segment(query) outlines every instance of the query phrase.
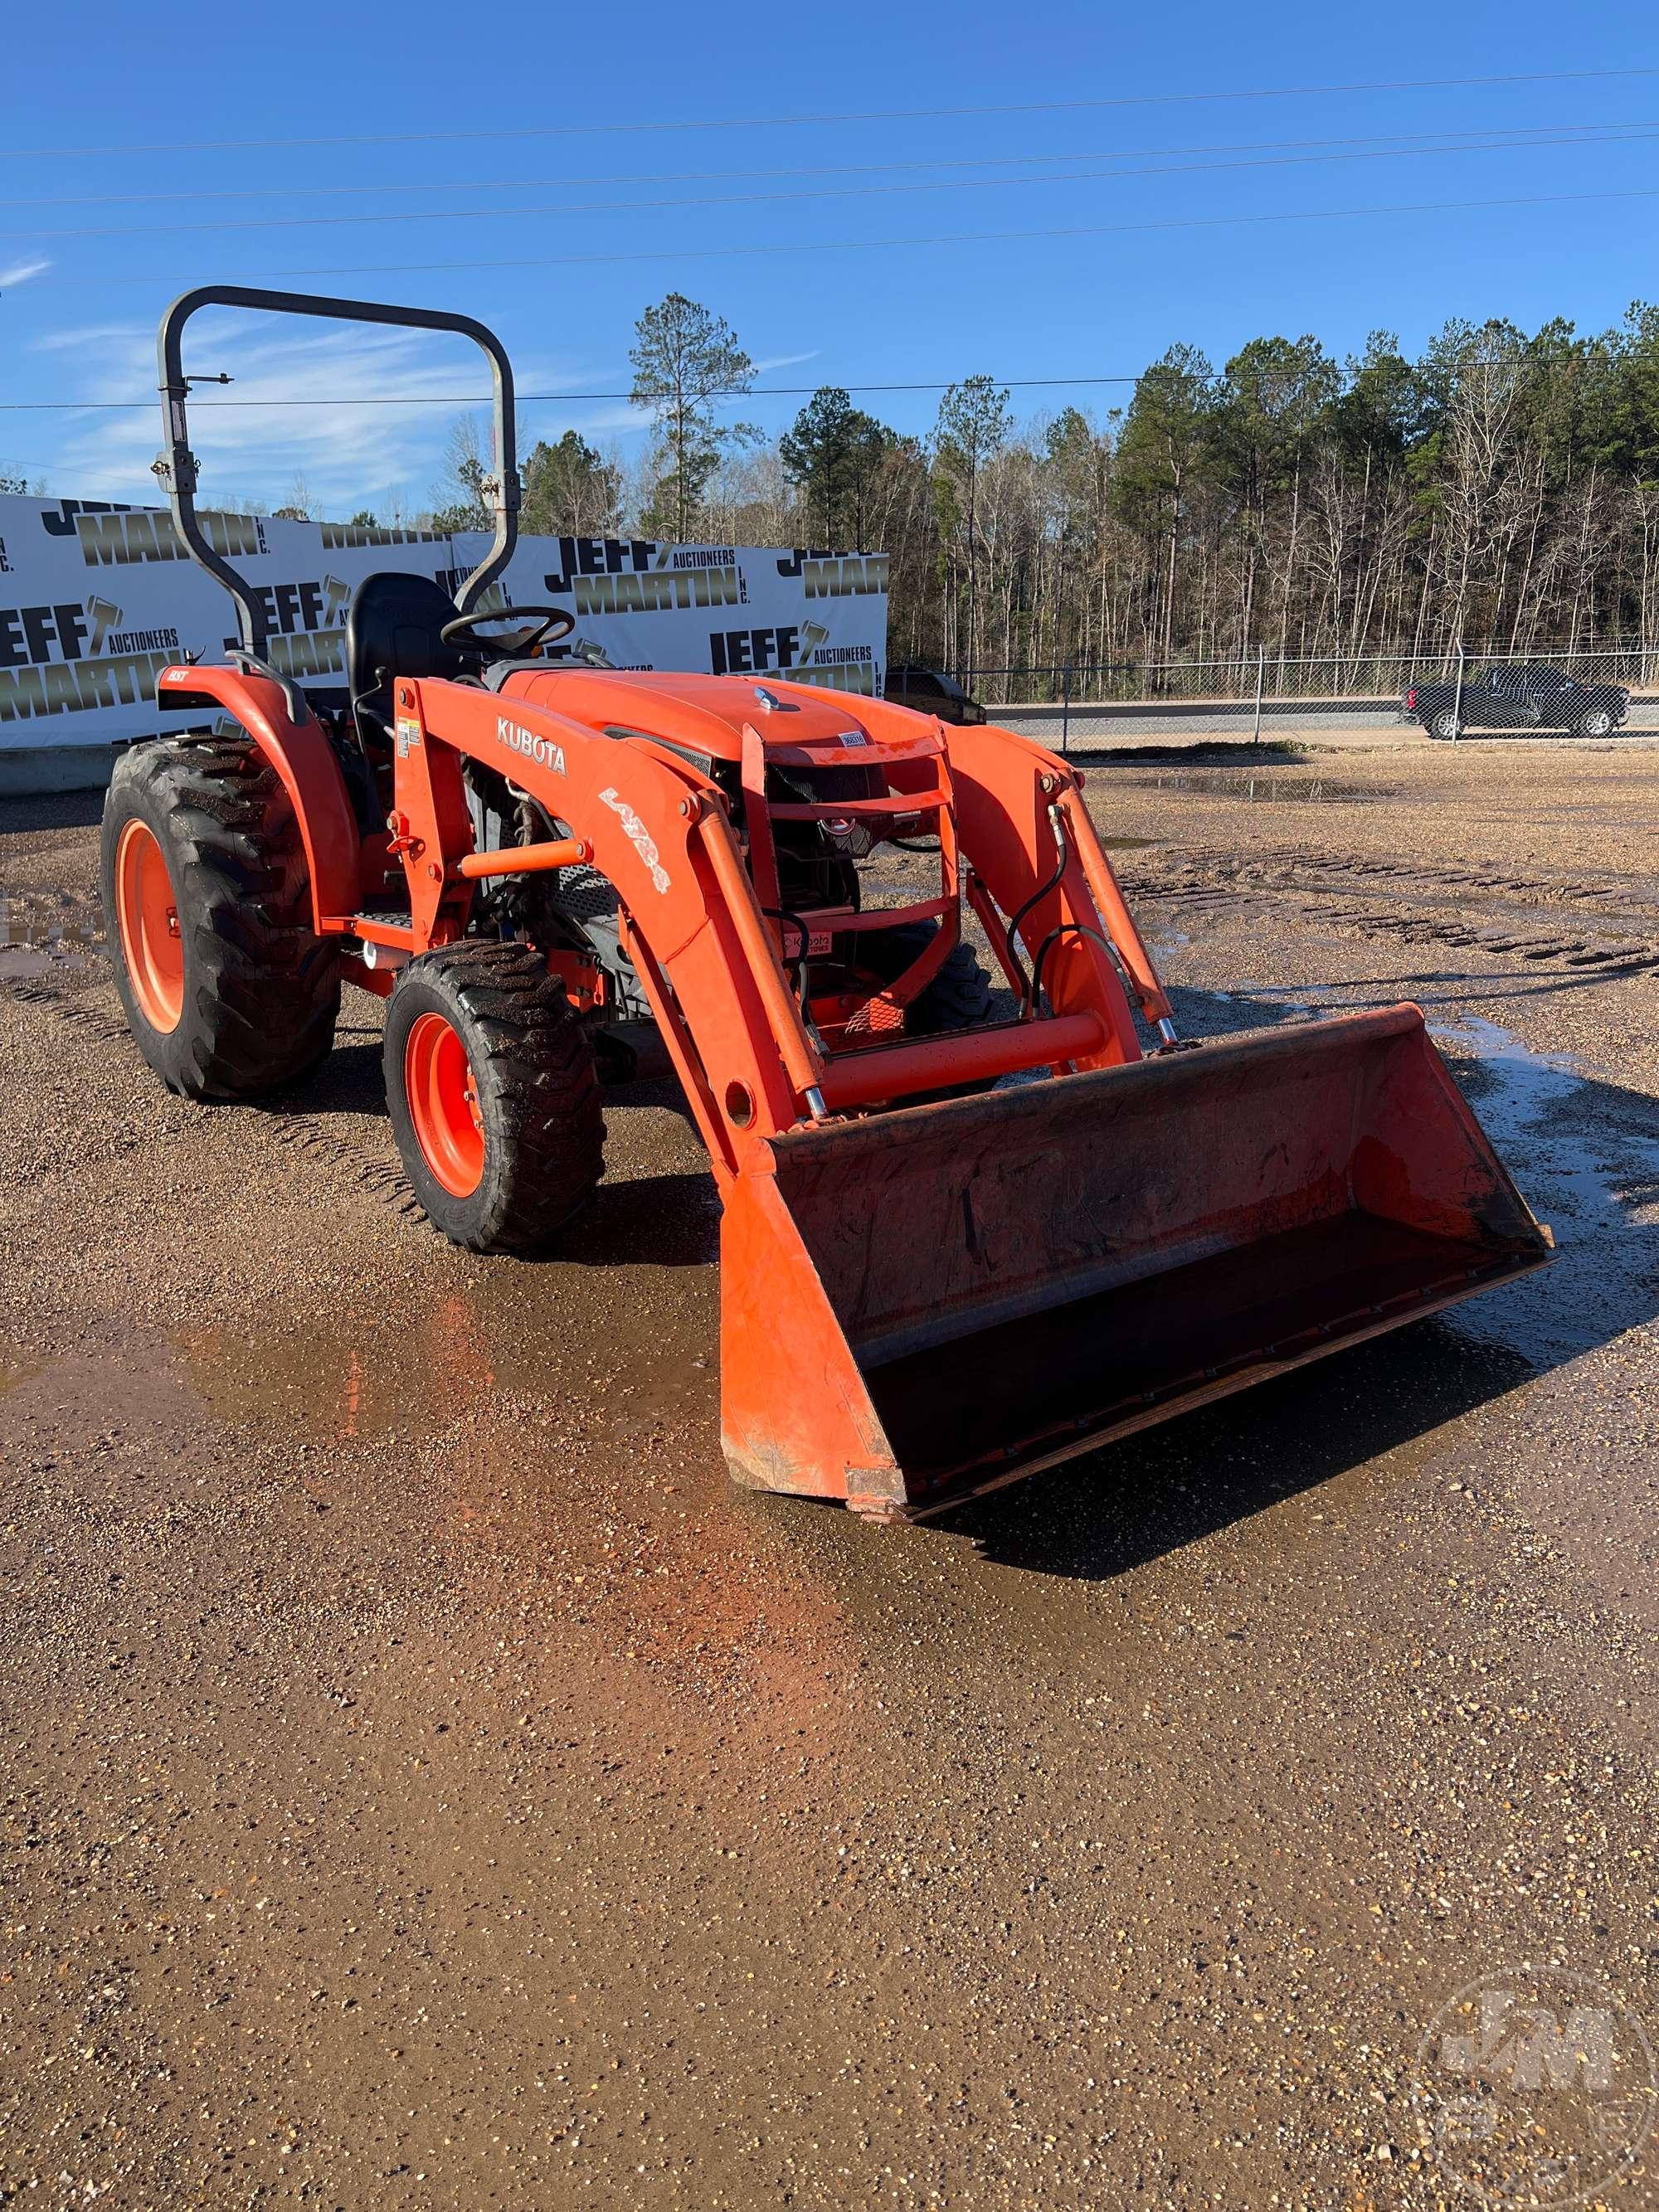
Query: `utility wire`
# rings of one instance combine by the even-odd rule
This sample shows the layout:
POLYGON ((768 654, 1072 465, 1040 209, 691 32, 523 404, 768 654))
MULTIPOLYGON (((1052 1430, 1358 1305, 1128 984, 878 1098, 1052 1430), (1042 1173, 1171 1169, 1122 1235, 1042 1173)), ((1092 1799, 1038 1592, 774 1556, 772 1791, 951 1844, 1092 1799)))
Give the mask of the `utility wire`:
MULTIPOLYGON (((481 407, 491 404, 490 395, 377 395, 258 399, 190 399, 191 412, 216 408, 421 406, 481 407)), ((40 402, 0 401, 0 411, 45 411, 68 412, 153 410, 158 403, 155 395, 143 399, 40 402)), ((1135 384, 1135 374, 1019 379, 992 378, 991 381, 1003 390, 1135 384)), ((963 380, 945 379, 909 382, 833 385, 830 388, 861 395, 944 391, 963 380)), ((632 391, 516 392, 517 404, 634 400, 632 391)), ((706 397, 810 397, 825 386, 777 387, 734 386, 708 392, 706 397)))
POLYGON ((354 133, 289 138, 173 141, 141 143, 0 148, 0 159, 112 158, 171 152, 201 153, 375 144, 410 145, 486 139, 496 143, 510 140, 674 132, 705 133, 763 128, 820 127, 863 122, 892 122, 1116 109, 1154 106, 1194 106, 1244 100, 1613 80, 1659 76, 1659 67, 1624 67, 1586 70, 1510 73, 1462 77, 1373 81, 1200 92, 1153 92, 1085 100, 718 118, 613 122, 469 131, 405 131, 380 134, 354 133))
MULTIPOLYGON (((839 163, 720 172, 726 183, 1037 166, 1073 161, 1119 161, 1182 155, 1286 153, 1346 148, 1424 146, 1449 137, 1524 148, 1548 132, 1547 143, 1593 143, 1601 133, 1647 131, 1659 127, 1650 119, 1601 119, 1591 124, 1519 125, 1332 137, 1108 149, 856 164, 839 163)), ((183 199, 194 202, 508 189, 585 187, 595 181, 591 170, 575 175, 318 185, 299 183, 208 190, 190 187, 159 191, 0 198, 0 208, 140 205, 183 199)), ((691 171, 611 173, 611 185, 705 182, 710 174, 706 164, 691 171)))
POLYGON ((1051 175, 988 179, 939 179, 897 184, 818 187, 785 191, 671 197, 648 200, 567 201, 551 204, 267 217, 66 228, 11 228, 0 230, 0 239, 41 242, 300 228, 331 228, 426 222, 482 222, 617 212, 648 212, 832 200, 881 198, 929 193, 1053 186, 1082 181, 1114 181, 1155 176, 1409 159, 1419 160, 1449 155, 1533 151, 1560 145, 1584 146, 1650 141, 1659 131, 1650 125, 1601 138, 1535 138, 1523 146, 1477 143, 1255 157, 1248 160, 1151 165, 1142 167, 1065 171, 1051 175))
MULTIPOLYGON (((898 237, 779 242, 718 247, 659 246, 628 252, 410 263, 304 265, 260 270, 223 280, 258 285, 272 279, 429 274, 481 274, 502 270, 618 265, 665 260, 702 261, 765 256, 894 250, 966 244, 998 244, 1324 221, 1649 200, 1659 197, 1659 188, 1634 188, 1597 191, 1367 205, 1218 216, 1164 218, 1100 225, 1054 227, 1024 230, 961 231, 898 237)), ((159 271, 136 275, 44 278, 42 291, 94 289, 134 284, 163 289, 173 280, 159 271)))

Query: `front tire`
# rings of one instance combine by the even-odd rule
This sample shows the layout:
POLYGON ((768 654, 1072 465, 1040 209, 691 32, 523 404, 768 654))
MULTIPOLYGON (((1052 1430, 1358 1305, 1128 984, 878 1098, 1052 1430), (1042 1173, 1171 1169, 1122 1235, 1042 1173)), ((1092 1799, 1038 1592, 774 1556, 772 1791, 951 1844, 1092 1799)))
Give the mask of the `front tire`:
POLYGON ((410 961, 399 977, 388 1004, 384 1046, 385 1076, 393 1135, 405 1173, 428 1217, 453 1243, 477 1252, 532 1252, 545 1246, 591 1197, 603 1173, 604 1117, 592 1050, 559 981, 529 945, 489 942, 442 948, 410 961))
POLYGON ((1589 738, 1604 738, 1612 734, 1614 726, 1612 714, 1605 708, 1594 710, 1582 717, 1573 734, 1589 738))
POLYGON ((198 1099, 243 1099, 294 1081, 330 1051, 341 997, 337 948, 313 930, 310 884, 299 824, 283 781, 250 739, 179 739, 135 745, 117 761, 105 802, 101 837, 101 896, 117 988, 140 1052, 172 1091, 198 1099))

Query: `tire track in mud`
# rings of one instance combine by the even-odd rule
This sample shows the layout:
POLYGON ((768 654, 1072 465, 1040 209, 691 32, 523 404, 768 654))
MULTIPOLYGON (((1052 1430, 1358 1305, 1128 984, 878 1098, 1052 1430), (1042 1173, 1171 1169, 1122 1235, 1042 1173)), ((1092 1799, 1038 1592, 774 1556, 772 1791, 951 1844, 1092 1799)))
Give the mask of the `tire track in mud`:
POLYGON ((1555 878, 1475 869, 1285 850, 1247 855, 1219 848, 1170 850, 1167 864, 1123 872, 1124 889, 1132 900, 1215 902, 1269 898, 1309 921, 1333 926, 1380 941, 1498 954, 1575 969, 1630 975, 1659 969, 1659 933, 1635 933, 1631 925, 1659 921, 1659 906, 1635 896, 1632 912, 1565 916, 1580 927, 1527 927, 1486 915, 1470 919, 1466 910, 1524 902, 1562 906, 1635 891, 1628 878, 1577 875, 1555 878), (1352 893, 1363 887, 1389 903, 1354 900, 1352 893), (1285 901, 1285 891, 1304 895, 1285 901))
POLYGON ((9 996, 25 1004, 46 1009, 63 1022, 105 1042, 118 1042, 128 1039, 125 1025, 95 1008, 85 1005, 72 995, 31 980, 7 978, 3 980, 9 996))
POLYGON ((282 1144, 298 1150, 312 1158, 322 1159, 349 1170, 355 1181, 390 1206, 399 1216, 424 1222, 425 1216, 418 1200, 400 1169, 387 1160, 373 1157, 362 1141, 341 1135, 317 1116, 266 1100, 256 1109, 269 1120, 270 1133, 282 1144))
POLYGON ((1659 933, 1659 883, 1610 873, 1601 876, 1580 872, 1554 876, 1516 873, 1428 862, 1317 853, 1293 847, 1240 851, 1229 848, 1173 847, 1167 848, 1167 866, 1150 852, 1143 860, 1154 872, 1145 874, 1146 889, 1216 886, 1241 883, 1271 888, 1323 889, 1327 884, 1389 889, 1395 885, 1451 893, 1455 902, 1468 902, 1482 896, 1498 900, 1519 899, 1528 906, 1595 904, 1592 921, 1659 933))
MULTIPOLYGON (((402 1218, 425 1220, 419 1201, 396 1162, 380 1156, 362 1139, 337 1132, 322 1117, 272 1097, 248 1103, 262 1127, 280 1144, 346 1170, 354 1182, 383 1201, 402 1218)), ((50 985, 29 980, 0 979, 10 998, 47 1012, 76 1031, 103 1043, 131 1045, 131 1035, 125 1022, 50 985)))

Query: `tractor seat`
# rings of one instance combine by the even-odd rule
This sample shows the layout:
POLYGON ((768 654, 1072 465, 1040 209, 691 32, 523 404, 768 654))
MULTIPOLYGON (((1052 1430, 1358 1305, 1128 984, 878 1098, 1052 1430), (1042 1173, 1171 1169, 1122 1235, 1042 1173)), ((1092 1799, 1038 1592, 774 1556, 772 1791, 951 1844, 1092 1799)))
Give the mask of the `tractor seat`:
POLYGON ((360 737, 391 738, 394 730, 390 684, 393 677, 453 678, 476 672, 478 658, 442 641, 442 627, 458 617, 454 603, 431 578, 399 572, 378 572, 365 578, 355 592, 347 614, 346 659, 352 707, 360 737))

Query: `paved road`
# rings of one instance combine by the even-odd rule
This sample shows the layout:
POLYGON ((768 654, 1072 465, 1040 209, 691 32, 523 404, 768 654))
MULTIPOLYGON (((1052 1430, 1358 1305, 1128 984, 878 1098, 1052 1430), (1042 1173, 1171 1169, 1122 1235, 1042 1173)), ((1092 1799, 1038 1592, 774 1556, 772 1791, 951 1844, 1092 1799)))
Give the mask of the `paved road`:
MULTIPOLYGON (((1209 742, 1251 742, 1257 733, 1255 701, 1159 701, 996 705, 987 708, 991 719, 1054 748, 1087 752, 1209 742)), ((1259 726, 1262 744, 1291 739, 1315 746, 1416 746, 1431 742, 1419 723, 1401 717, 1396 701, 1358 697, 1265 702, 1259 726)), ((1638 698, 1626 727, 1607 743, 1659 742, 1659 699, 1638 698)), ((1470 733, 1462 743, 1563 744, 1571 742, 1560 733, 1470 733)))
MULTIPOLYGON (((731 1488, 717 1454, 715 1214, 698 1149, 664 1092, 613 1094, 609 1182, 567 1253, 544 1265, 473 1261, 432 1237, 398 1182, 380 1097, 376 1006, 353 995, 333 1060, 307 1093, 267 1110, 196 1108, 159 1091, 122 1034, 96 933, 93 830, 71 803, 1 815, 0 1381, 4 1395, 0 2200, 31 2205, 621 2206, 1429 2207, 1451 2200, 1412 2096, 1436 2010, 1475 1977, 1511 1990, 1522 1961, 1570 1967, 1659 2029, 1658 1707, 1659 890, 1650 860, 1659 776, 1647 755, 1520 756, 1502 783, 1440 748, 1367 761, 1360 779, 1114 776, 1105 823, 1190 1028, 1232 1029, 1409 994, 1425 1003, 1468 1091, 1563 1249, 1548 1274, 908 1532, 731 1488)), ((1640 2090, 1624 2014, 1608 2094, 1640 2090)), ((1550 2143, 1584 2142, 1588 2118, 1549 2106, 1550 2143)), ((1472 2088, 1427 2045, 1431 2090, 1472 2088)), ((1602 2202, 1659 2202, 1645 2179, 1602 2202)))

